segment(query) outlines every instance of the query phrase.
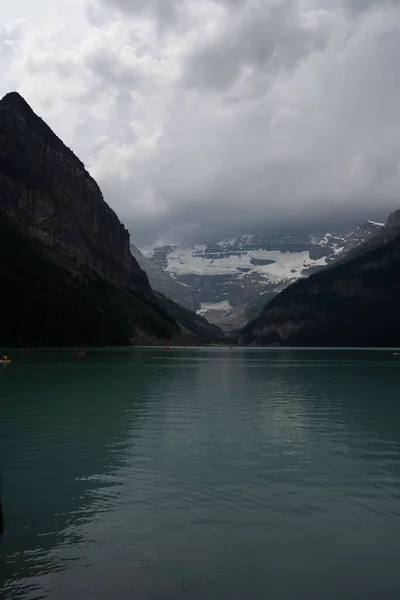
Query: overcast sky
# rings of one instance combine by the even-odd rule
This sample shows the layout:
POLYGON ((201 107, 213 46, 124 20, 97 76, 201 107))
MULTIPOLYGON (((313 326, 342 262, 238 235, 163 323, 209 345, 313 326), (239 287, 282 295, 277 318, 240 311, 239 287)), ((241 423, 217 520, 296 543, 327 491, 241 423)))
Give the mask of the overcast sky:
POLYGON ((159 242, 186 243, 208 241, 242 233, 309 231, 346 227, 366 218, 381 219, 400 204, 400 0, 0 0, 0 95, 16 89, 78 155, 101 186, 106 200, 130 229, 134 244, 147 247, 159 242))

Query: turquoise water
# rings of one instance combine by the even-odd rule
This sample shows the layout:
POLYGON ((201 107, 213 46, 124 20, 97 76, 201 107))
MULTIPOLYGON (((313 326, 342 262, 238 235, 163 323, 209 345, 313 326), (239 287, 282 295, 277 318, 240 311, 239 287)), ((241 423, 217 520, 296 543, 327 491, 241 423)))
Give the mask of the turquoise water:
POLYGON ((389 352, 262 350, 205 348, 167 352, 157 349, 96 350, 78 358, 72 351, 12 353, 13 363, 0 369, 0 452, 6 533, 0 544, 0 585, 5 600, 45 599, 259 600, 400 599, 400 359, 389 352))

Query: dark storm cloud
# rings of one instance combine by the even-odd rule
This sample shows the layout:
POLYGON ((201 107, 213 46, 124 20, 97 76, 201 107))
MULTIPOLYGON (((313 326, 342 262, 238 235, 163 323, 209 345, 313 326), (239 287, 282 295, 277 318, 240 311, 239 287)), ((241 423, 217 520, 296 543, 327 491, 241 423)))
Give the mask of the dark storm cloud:
POLYGON ((120 9, 122 11, 132 15, 152 15, 161 25, 169 24, 179 19, 181 10, 186 1, 187 0, 102 0, 103 4, 120 9))
POLYGON ((220 91, 232 85, 241 75, 243 68, 255 69, 258 71, 278 73, 282 70, 291 69, 309 54, 323 48, 327 41, 327 35, 322 28, 306 27, 299 17, 297 3, 292 0, 286 0, 269 8, 255 3, 253 10, 241 18, 234 19, 218 37, 194 49, 185 64, 184 81, 189 87, 210 87, 220 91))
MULTIPOLYGON (((190 4, 194 0, 100 0, 105 4, 116 7, 127 13, 141 14, 146 13, 151 13, 155 14, 159 17, 168 19, 172 16, 176 16, 185 4, 190 4)), ((231 8, 246 4, 250 0, 215 0, 213 1, 225 6, 231 8)), ((199 2, 206 2, 203 0, 196 0, 199 2)))
POLYGON ((86 58, 85 65, 97 76, 102 80, 107 82, 119 90, 131 89, 141 83, 142 77, 140 73, 134 65, 124 64, 114 52, 109 48, 102 48, 94 52, 86 58))
MULTIPOLYGON (((362 13, 367 11, 387 9, 389 7, 398 7, 400 4, 399 0, 342 0, 343 8, 348 11, 354 14, 362 13)), ((331 1, 332 0, 328 0, 330 6, 332 6, 331 1)))
POLYGON ((391 210, 400 207, 400 78, 397 59, 400 55, 400 13, 398 1, 344 0, 75 0, 55 0, 47 21, 35 17, 31 2, 25 0, 29 23, 19 19, 14 4, 0 0, 0 8, 10 21, 0 27, 0 45, 9 53, 0 75, 2 93, 16 87, 84 161, 103 189, 105 198, 131 230, 136 245, 148 246, 158 241, 190 243, 247 233, 343 230, 366 219, 383 220, 391 210))

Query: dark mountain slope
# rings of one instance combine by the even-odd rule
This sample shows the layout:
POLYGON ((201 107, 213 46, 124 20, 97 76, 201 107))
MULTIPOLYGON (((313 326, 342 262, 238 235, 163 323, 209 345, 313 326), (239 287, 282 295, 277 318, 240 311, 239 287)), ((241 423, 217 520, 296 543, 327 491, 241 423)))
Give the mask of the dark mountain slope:
POLYGON ((177 303, 163 295, 156 292, 156 296, 159 302, 176 321, 187 334, 192 335, 200 342, 204 344, 219 343, 223 340, 224 332, 218 327, 210 323, 203 317, 188 309, 181 306, 177 303))
POLYGON ((240 344, 279 344, 297 346, 400 346, 400 236, 393 240, 360 256, 336 266, 315 274, 290 286, 270 302, 258 317, 245 328, 240 337, 240 344))
POLYGON ((145 271, 149 279, 152 289, 182 306, 190 311, 195 311, 201 307, 200 302, 196 300, 194 293, 189 287, 175 280, 168 272, 163 270, 155 263, 143 255, 141 251, 131 243, 130 249, 133 256, 136 260, 141 268, 145 271))
POLYGON ((363 255, 374 249, 378 248, 390 242, 400 235, 400 210, 397 210, 389 216, 385 224, 381 227, 374 234, 369 237, 364 239, 361 244, 349 248, 343 255, 338 257, 339 261, 345 261, 354 259, 363 255))
POLYGON ((11 93, 0 100, 0 343, 9 345, 32 344, 122 344, 168 340, 181 333, 179 326, 158 303, 150 287, 147 277, 129 251, 129 234, 103 199, 100 189, 79 160, 32 110, 19 94, 11 93))
POLYGON ((116 282, 151 298, 152 293, 146 276, 132 256, 129 247, 129 234, 105 201, 97 184, 85 169, 83 164, 32 110, 22 97, 15 93, 9 93, 0 102, 0 209, 13 220, 20 231, 41 242, 46 248, 46 257, 58 265, 65 264, 69 269, 78 271, 82 266, 96 269, 116 282))
POLYGON ((171 317, 156 302, 152 303, 131 291, 116 285, 93 270, 76 274, 47 260, 46 254, 36 241, 20 234, 0 212, 0 280, 1 284, 0 303, 0 341, 3 346, 48 345, 52 346, 73 345, 125 345, 142 342, 146 332, 151 338, 170 339, 172 335, 180 335, 180 329, 171 317))

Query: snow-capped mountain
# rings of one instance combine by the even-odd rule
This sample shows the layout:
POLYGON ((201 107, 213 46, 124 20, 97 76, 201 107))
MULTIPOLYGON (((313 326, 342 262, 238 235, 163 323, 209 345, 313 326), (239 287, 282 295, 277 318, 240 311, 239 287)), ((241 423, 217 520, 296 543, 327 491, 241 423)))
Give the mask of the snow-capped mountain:
POLYGON ((176 246, 168 246, 158 247, 147 253, 147 257, 159 272, 167 272, 176 281, 190 289, 199 304, 198 313, 227 330, 234 329, 245 325, 247 321, 255 316, 271 298, 294 281, 324 267, 344 257, 348 251, 365 241, 378 232, 384 224, 367 221, 353 232, 345 236, 328 233, 320 238, 307 235, 271 235, 267 236, 243 235, 231 239, 183 248, 176 246))

